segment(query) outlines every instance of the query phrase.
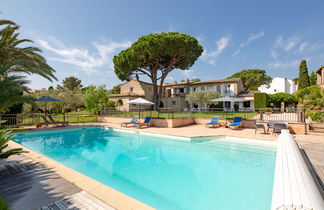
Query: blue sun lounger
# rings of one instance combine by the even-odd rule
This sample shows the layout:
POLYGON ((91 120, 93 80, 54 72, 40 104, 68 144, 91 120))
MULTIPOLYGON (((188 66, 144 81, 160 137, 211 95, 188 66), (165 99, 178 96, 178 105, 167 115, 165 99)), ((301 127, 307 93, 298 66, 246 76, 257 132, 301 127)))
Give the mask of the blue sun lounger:
POLYGON ((50 121, 50 122, 58 124, 61 124, 63 126, 67 126, 68 125, 68 121, 55 121, 51 115, 49 115, 47 116, 50 121))
POLYGON ((211 122, 208 123, 204 126, 209 127, 210 126, 211 127, 215 127, 217 124, 219 128, 220 127, 219 118, 217 117, 212 117, 211 122))
POLYGON ((121 123, 121 128, 124 124, 125 127, 128 127, 128 125, 133 125, 137 123, 139 118, 138 116, 134 116, 132 120, 129 122, 125 122, 121 123))
POLYGON ((235 129, 239 127, 240 126, 241 126, 242 121, 242 117, 234 117, 234 122, 230 125, 228 126, 231 128, 235 129))
POLYGON ((144 126, 149 127, 150 126, 150 122, 152 118, 150 117, 146 117, 145 121, 142 123, 137 123, 133 126, 137 126, 135 127, 140 128, 144 126))

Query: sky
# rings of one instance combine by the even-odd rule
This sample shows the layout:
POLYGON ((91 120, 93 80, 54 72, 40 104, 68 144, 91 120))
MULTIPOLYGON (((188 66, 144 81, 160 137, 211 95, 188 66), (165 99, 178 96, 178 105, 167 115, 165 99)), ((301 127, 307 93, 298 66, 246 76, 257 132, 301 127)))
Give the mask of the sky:
MULTIPOLYGON (((55 69, 58 80, 52 83, 36 75, 28 76, 31 89, 47 88, 61 83, 64 78, 74 76, 82 80, 84 86, 105 84, 108 89, 122 82, 116 77, 112 60, 120 51, 127 48, 140 37, 152 33, 167 32, 174 31, 188 34, 197 38, 205 50, 189 71, 175 70, 169 74, 166 82, 178 81, 182 79, 200 78, 202 80, 223 79, 241 70, 257 68, 266 70, 268 75, 275 77, 284 77, 292 79, 298 76, 299 62, 306 58, 309 72, 317 70, 324 62, 324 0, 303 1, 299 0, 205 0, 115 0, 54 0, 0 0, 0 18, 14 20, 20 27, 20 38, 28 38, 33 40, 35 45, 42 49, 44 56, 50 65, 55 69)), ((149 81, 145 76, 141 76, 140 80, 149 81)))

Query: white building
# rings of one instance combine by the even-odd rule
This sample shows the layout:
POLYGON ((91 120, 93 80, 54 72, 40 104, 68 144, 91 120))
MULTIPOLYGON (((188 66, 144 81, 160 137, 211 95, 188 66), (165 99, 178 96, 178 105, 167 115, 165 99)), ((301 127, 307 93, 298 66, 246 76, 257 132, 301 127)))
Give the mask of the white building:
POLYGON ((262 85, 258 88, 259 92, 267 93, 268 94, 283 93, 287 93, 292 94, 296 92, 297 88, 297 86, 293 80, 290 80, 286 78, 278 77, 274 77, 269 87, 266 85, 262 85))

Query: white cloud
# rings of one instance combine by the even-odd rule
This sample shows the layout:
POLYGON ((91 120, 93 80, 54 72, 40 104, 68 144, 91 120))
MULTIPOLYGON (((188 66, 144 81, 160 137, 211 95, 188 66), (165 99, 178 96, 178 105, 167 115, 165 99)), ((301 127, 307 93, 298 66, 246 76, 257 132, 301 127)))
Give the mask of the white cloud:
POLYGON ((273 67, 274 68, 285 68, 298 67, 298 65, 300 61, 301 60, 292 60, 285 62, 277 61, 269 64, 269 66, 273 67))
POLYGON ((308 45, 308 43, 306 42, 304 42, 300 44, 299 49, 298 51, 302 53, 308 45))
POLYGON ((228 36, 224 36, 219 39, 216 43, 216 48, 213 50, 209 50, 205 48, 205 49, 201 57, 202 61, 206 62, 210 64, 215 65, 216 59, 228 46, 230 42, 231 38, 231 37, 229 34, 228 36))
POLYGON ((281 53, 276 52, 278 51, 272 50, 271 52, 271 56, 273 59, 277 59, 280 54, 281 53))
MULTIPOLYGON (((292 51, 294 49, 299 45, 302 40, 302 38, 298 36, 292 36, 288 37, 285 41, 282 36, 278 36, 274 44, 274 48, 280 49, 285 51, 288 52, 292 51)), ((306 47, 306 46, 307 45, 303 46, 306 47)))
POLYGON ((246 41, 240 44, 238 48, 233 54, 235 56, 236 56, 241 52, 241 48, 242 48, 248 45, 252 42, 264 36, 266 34, 262 31, 258 32, 260 33, 256 33, 250 34, 250 35, 246 41))
POLYGON ((38 39, 37 42, 41 48, 52 52, 57 55, 54 57, 50 57, 49 60, 70 64, 75 66, 79 68, 88 74, 95 73, 104 68, 113 68, 113 64, 112 60, 114 55, 121 49, 129 47, 132 43, 128 41, 118 42, 110 41, 106 41, 102 43, 97 42, 92 44, 94 50, 90 51, 89 49, 77 47, 68 47, 62 42, 53 37, 49 37, 47 40, 43 39, 38 39))

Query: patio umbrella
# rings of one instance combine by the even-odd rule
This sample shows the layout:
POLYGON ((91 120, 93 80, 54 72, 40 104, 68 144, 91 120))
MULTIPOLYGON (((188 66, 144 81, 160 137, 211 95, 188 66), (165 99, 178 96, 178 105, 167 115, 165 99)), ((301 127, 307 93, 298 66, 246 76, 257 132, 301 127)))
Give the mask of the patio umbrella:
POLYGON ((211 100, 211 101, 216 102, 225 102, 223 101, 228 102, 239 102, 244 101, 246 100, 236 97, 224 96, 226 97, 223 97, 211 100))
POLYGON ((63 100, 58 99, 50 97, 51 96, 43 96, 39 97, 36 101, 41 102, 45 102, 45 109, 44 111, 46 115, 47 103, 50 102, 63 102, 63 100))
POLYGON ((140 118, 141 106, 142 105, 153 105, 154 103, 149 101, 142 98, 138 98, 133 100, 128 101, 128 104, 134 104, 139 105, 139 116, 140 118))

